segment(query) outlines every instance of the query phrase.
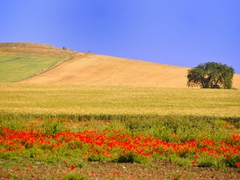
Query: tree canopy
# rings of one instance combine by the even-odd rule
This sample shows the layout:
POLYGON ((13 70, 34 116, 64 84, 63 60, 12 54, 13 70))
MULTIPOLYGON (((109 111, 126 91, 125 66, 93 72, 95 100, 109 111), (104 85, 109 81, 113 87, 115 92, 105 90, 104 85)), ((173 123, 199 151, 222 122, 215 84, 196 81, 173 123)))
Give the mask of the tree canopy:
POLYGON ((224 64, 212 62, 208 62, 206 63, 200 64, 196 67, 189 70, 187 75, 188 81, 187 83, 188 87, 199 87, 199 86, 203 88, 223 88, 228 89, 232 88, 232 81, 234 73, 234 69, 224 64))

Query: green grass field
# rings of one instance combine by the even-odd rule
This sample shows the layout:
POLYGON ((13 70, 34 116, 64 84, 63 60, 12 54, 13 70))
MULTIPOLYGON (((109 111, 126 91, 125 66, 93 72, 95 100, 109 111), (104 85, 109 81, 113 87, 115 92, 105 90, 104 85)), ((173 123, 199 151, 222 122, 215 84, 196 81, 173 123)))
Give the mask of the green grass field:
POLYGON ((27 56, 17 55, 19 56, 13 55, 4 55, 0 54, 0 82, 13 82, 25 79, 29 77, 33 76, 42 71, 47 69, 55 64, 62 59, 60 58, 49 57, 31 56, 27 56))

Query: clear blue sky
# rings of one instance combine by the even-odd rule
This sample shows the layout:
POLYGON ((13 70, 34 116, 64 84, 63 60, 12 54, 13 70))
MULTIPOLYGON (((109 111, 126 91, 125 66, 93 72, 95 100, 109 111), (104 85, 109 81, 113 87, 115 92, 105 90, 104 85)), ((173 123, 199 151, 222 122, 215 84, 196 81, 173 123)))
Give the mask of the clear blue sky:
POLYGON ((70 49, 81 52, 88 51, 95 53, 135 59, 156 62, 164 64, 194 67, 201 63, 212 61, 228 65, 234 68, 236 73, 240 74, 240 0, 0 0, 0 42, 30 42, 53 45, 61 48, 64 46, 70 49))

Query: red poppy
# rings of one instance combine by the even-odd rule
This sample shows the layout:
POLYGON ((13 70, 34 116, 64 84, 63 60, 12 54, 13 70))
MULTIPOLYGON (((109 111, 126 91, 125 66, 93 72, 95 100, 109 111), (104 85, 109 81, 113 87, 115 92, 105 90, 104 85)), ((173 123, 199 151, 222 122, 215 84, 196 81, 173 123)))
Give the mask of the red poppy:
POLYGON ((71 170, 75 170, 76 168, 77 167, 72 165, 71 168, 71 170))
POLYGON ((7 174, 6 177, 8 180, 10 178, 10 174, 7 174))

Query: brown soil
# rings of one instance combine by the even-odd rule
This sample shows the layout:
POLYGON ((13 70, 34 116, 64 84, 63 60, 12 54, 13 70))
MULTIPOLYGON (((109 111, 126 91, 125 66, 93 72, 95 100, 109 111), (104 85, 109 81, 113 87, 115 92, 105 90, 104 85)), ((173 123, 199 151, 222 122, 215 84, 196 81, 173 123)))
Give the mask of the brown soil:
POLYGON ((151 180, 168 179, 174 179, 174 177, 182 177, 182 179, 208 180, 210 179, 227 180, 240 179, 240 169, 234 168, 223 169, 209 168, 203 168, 191 166, 192 167, 180 167, 173 163, 165 161, 155 162, 152 166, 148 166, 139 164, 125 163, 111 163, 91 162, 87 163, 84 167, 80 168, 73 169, 66 163, 48 164, 41 162, 31 162, 15 163, 11 168, 3 166, 3 163, 9 164, 10 161, 14 164, 14 160, 6 160, 0 164, 0 179, 7 179, 9 174, 11 178, 26 179, 61 179, 68 176, 73 175, 80 177, 87 177, 88 179, 101 180, 113 179, 124 180, 132 179, 137 180, 147 179, 151 180))

